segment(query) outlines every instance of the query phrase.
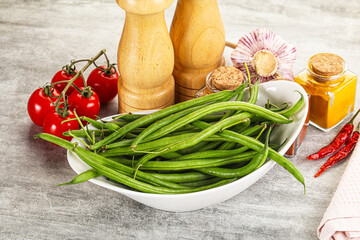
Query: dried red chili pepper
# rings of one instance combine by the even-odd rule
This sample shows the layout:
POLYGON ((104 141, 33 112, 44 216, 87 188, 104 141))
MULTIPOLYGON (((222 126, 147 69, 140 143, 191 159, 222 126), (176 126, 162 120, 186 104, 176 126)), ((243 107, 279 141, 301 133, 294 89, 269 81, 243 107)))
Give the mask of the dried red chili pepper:
POLYGON ((326 157, 327 156, 337 151, 350 137, 353 131, 354 127, 353 122, 355 118, 356 118, 360 111, 360 109, 359 109, 350 121, 346 124, 344 126, 334 139, 330 144, 324 147, 317 152, 309 156, 307 156, 307 159, 311 160, 315 160, 326 157))
POLYGON ((360 124, 359 124, 356 131, 355 131, 351 137, 347 142, 345 146, 332 156, 330 157, 326 163, 322 165, 322 166, 319 170, 314 176, 315 178, 319 176, 327 169, 333 165, 346 157, 353 149, 356 145, 359 139, 359 128, 360 124))

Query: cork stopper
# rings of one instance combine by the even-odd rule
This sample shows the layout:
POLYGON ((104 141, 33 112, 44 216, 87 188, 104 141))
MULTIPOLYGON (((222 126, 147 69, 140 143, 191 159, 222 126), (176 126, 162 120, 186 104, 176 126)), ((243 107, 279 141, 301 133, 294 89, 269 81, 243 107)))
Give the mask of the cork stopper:
POLYGON ((332 76, 340 74, 343 71, 344 67, 344 60, 340 57, 337 55, 329 53, 321 53, 312 57, 309 61, 310 69, 315 73, 319 75, 326 76, 332 76))
POLYGON ((215 69, 214 71, 211 75, 209 80, 216 89, 221 90, 234 90, 244 82, 244 76, 242 72, 238 69, 232 66, 225 66, 215 69))
POLYGON ((255 54, 252 61, 252 64, 255 71, 259 76, 265 77, 269 77, 275 74, 277 70, 277 62, 276 58, 272 52, 265 50, 260 50, 255 53, 255 54))

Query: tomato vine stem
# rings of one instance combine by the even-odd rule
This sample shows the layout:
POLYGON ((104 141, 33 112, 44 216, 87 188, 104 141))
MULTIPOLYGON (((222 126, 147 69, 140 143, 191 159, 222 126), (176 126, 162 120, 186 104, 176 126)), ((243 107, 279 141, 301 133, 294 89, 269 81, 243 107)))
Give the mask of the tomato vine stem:
POLYGON ((67 117, 64 115, 68 115, 67 110, 65 107, 64 110, 61 114, 59 111, 59 108, 61 104, 60 102, 62 98, 64 101, 64 102, 66 101, 65 96, 65 94, 69 88, 77 78, 81 75, 83 75, 84 71, 91 65, 101 56, 106 53, 106 49, 102 49, 97 55, 86 61, 88 61, 84 66, 79 72, 75 74, 73 78, 69 80, 63 91, 61 92, 60 96, 54 104, 55 106, 55 111, 57 112, 64 117, 67 117))

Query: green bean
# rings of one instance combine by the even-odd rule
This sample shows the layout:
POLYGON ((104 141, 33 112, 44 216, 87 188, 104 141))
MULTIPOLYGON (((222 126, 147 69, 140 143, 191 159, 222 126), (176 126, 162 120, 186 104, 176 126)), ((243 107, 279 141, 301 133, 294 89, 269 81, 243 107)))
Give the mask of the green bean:
POLYGON ((118 121, 114 120, 110 121, 105 121, 103 120, 101 121, 105 124, 110 123, 116 124, 118 127, 122 127, 128 124, 128 122, 124 121, 118 121))
POLYGON ((204 173, 218 177, 225 178, 242 177, 249 174, 250 173, 262 166, 263 164, 266 160, 268 156, 269 149, 268 145, 271 128, 270 128, 267 135, 264 148, 263 148, 261 152, 257 153, 250 162, 246 165, 242 167, 236 169, 216 168, 207 168, 199 169, 199 171, 204 173))
MULTIPOLYGON (((256 105, 250 103, 240 102, 228 102, 214 103, 194 112, 191 113, 186 116, 181 118, 149 135, 148 138, 153 139, 159 138, 183 126, 201 118, 203 116, 216 112, 225 110, 238 109, 244 110, 251 113, 256 114, 260 116, 275 122, 282 123, 289 123, 293 121, 281 115, 268 110, 256 105)), ((135 149, 136 145, 132 144, 132 148, 135 149)), ((253 115, 249 115, 246 117, 250 117, 253 115)))
MULTIPOLYGON (((36 137, 41 138, 48 141, 58 145, 71 151, 75 152, 83 161, 103 175, 112 178, 107 175, 103 173, 105 172, 101 170, 102 168, 111 169, 112 172, 116 172, 120 171, 132 175, 135 173, 135 169, 124 165, 110 159, 108 159, 97 154, 80 147, 74 147, 74 144, 68 141, 50 134, 45 133, 41 133, 35 136, 36 137), (99 167, 93 167, 97 165, 99 167)), ((182 189, 184 186, 156 178, 147 173, 141 171, 137 171, 137 176, 141 178, 162 186, 170 188, 178 188, 182 189)))
MULTIPOLYGON (((149 161, 142 164, 141 169, 145 170, 168 171, 169 170, 173 171, 194 169, 212 167, 218 166, 222 166, 235 163, 247 161, 256 155, 256 151, 247 151, 249 152, 242 153, 235 156, 221 158, 207 159, 195 159, 179 161, 149 161)), ((128 166, 132 163, 132 160, 120 159, 115 161, 128 166)), ((138 165, 139 161, 133 161, 138 165)))
POLYGON ((113 122, 107 122, 105 123, 104 124, 104 128, 114 131, 116 131, 120 129, 120 126, 119 126, 113 122))
POLYGON ((186 182, 180 183, 179 184, 189 187, 199 187, 204 186, 218 182, 223 180, 223 178, 219 178, 215 177, 216 178, 213 178, 202 180, 190 182, 186 182))
MULTIPOLYGON (((102 176, 102 174, 93 169, 89 169, 89 170, 80 174, 73 178, 70 182, 57 185, 57 186, 66 185, 78 184, 89 180, 96 177, 101 176, 102 176)), ((152 182, 147 179, 146 179, 139 177, 138 176, 138 180, 139 180, 150 183, 156 186, 160 186, 159 184, 152 182)), ((120 172, 128 176, 131 176, 131 174, 125 172, 119 171, 120 172)), ((182 184, 181 184, 183 186, 187 186, 182 184)))
POLYGON ((135 145, 136 146, 137 145, 147 136, 158 129, 159 129, 173 122, 178 119, 187 115, 190 113, 202 108, 202 106, 197 106, 195 107, 189 108, 184 110, 168 116, 156 122, 155 122, 144 130, 134 139, 133 146, 135 145))
POLYGON ((300 95, 300 99, 291 107, 285 110, 278 112, 280 114, 286 117, 289 117, 293 115, 299 111, 303 106, 305 102, 304 96, 299 92, 297 91, 300 95))
POLYGON ((203 152, 215 149, 216 148, 221 144, 223 143, 219 141, 213 141, 215 142, 211 142, 207 144, 203 147, 198 149, 197 152, 203 152))
POLYGON ((250 97, 248 101, 249 103, 256 104, 258 96, 259 82, 260 81, 256 81, 252 86, 250 90, 250 97))
POLYGON ((239 154, 244 152, 248 150, 250 148, 242 146, 244 147, 232 150, 210 150, 202 152, 197 152, 180 157, 173 160, 180 161, 192 159, 205 158, 214 158, 223 157, 236 156, 236 154, 239 154))
POLYGON ((170 182, 179 183, 190 182, 204 180, 209 178, 212 176, 198 172, 186 172, 184 173, 172 173, 168 174, 164 173, 150 173, 151 175, 160 179, 165 180, 170 182))
MULTIPOLYGON (((264 146, 264 144, 257 140, 251 137, 245 136, 241 134, 236 133, 229 130, 225 130, 222 132, 218 133, 218 135, 248 147, 256 151, 261 151, 261 150, 264 146)), ((304 178, 300 171, 287 159, 281 155, 277 152, 270 148, 269 149, 269 157, 275 161, 278 164, 283 167, 290 173, 301 183, 304 185, 304 191, 305 189, 305 185, 304 178)), ((209 124, 205 122, 197 121, 195 125, 200 128, 206 129, 210 126, 209 124)))
MULTIPOLYGON (((186 139, 196 134, 197 133, 188 133, 184 134, 173 136, 163 138, 152 141, 147 142, 148 144, 159 145, 160 143, 160 146, 165 145, 167 144, 165 143, 171 143, 175 142, 180 141, 183 139, 186 139)), ((124 145, 123 141, 117 142, 107 145, 107 149, 111 149, 120 147, 129 146, 130 146, 133 140, 126 140, 124 145)), ((215 139, 217 139, 216 137, 215 139)), ((142 146, 144 146, 143 144, 142 146)))
POLYGON ((182 156, 182 155, 176 152, 168 152, 170 153, 165 153, 161 154, 161 157, 168 159, 172 159, 177 158, 182 156))
MULTIPOLYGON (((240 132, 249 126, 251 122, 250 118, 248 121, 244 121, 244 122, 237 125, 232 128, 232 131, 239 132, 240 132)), ((219 148, 218 150, 229 150, 234 148, 236 144, 237 143, 231 142, 224 142, 219 148)))
MULTIPOLYGON (((259 81, 258 83, 258 81, 256 82, 251 86, 249 81, 249 86, 250 96, 248 100, 248 103, 255 104, 256 104, 258 96, 259 81)), ((229 148, 233 144, 228 144, 223 147, 225 147, 229 148)), ((242 112, 242 110, 237 110, 235 114, 238 114, 242 112)), ((234 111, 233 109, 232 111, 234 111)))
POLYGON ((78 153, 79 157, 85 162, 92 167, 103 174, 105 176, 109 178, 125 185, 143 192, 150 193, 174 194, 178 194, 195 192, 213 188, 227 184, 235 180, 236 179, 229 179, 229 181, 223 180, 219 182, 205 186, 196 188, 187 188, 186 186, 182 186, 186 188, 178 189, 172 189, 164 187, 155 186, 137 180, 133 178, 127 176, 116 171, 109 167, 99 164, 91 159, 86 157, 83 153, 78 153))
MULTIPOLYGON (((287 109, 277 112, 277 113, 282 115, 286 117, 290 117, 299 111, 303 106, 305 102, 303 95, 299 92, 300 96, 300 99, 291 107, 287 109)), ((260 121, 260 122, 265 120, 265 118, 260 116, 256 116, 252 119, 255 121, 260 121)))
MULTIPOLYGON (((199 157, 206 158, 211 158, 222 157, 233 156, 237 154, 242 153, 248 150, 249 148, 245 146, 242 147, 234 150, 222 149, 220 148, 216 150, 211 150, 204 152, 199 152, 187 155, 174 159, 179 161, 183 160, 201 158, 199 157)), ((251 135, 254 131, 256 129, 260 128, 261 130, 257 138, 261 135, 262 131, 265 130, 266 126, 268 126, 264 123, 253 127, 244 132, 243 135, 247 136, 251 135)), ((230 143, 236 144, 238 143, 231 142, 227 142, 230 143)))
POLYGON ((142 117, 128 124, 122 128, 118 131, 108 136, 102 140, 94 144, 92 147, 93 150, 96 150, 112 142, 121 137, 125 134, 136 128, 146 125, 171 114, 176 113, 185 109, 192 107, 201 105, 207 103, 221 100, 226 101, 239 92, 235 91, 222 91, 202 97, 180 103, 170 106, 166 108, 153 113, 142 117))
MULTIPOLYGON (((264 123, 256 125, 250 128, 246 129, 242 132, 240 133, 246 136, 252 136, 256 134, 262 130, 266 124, 268 122, 264 122, 264 123)), ((236 143, 230 141, 228 144, 224 143, 222 147, 221 145, 218 149, 219 150, 229 150, 233 148, 236 144, 236 143)))
MULTIPOLYGON (((227 184, 237 179, 231 179, 223 180, 219 182, 212 184, 200 187, 194 188, 189 188, 186 186, 182 186, 182 188, 176 189, 167 188, 167 187, 156 186, 139 181, 133 178, 127 176, 105 165, 102 165, 90 158, 87 153, 93 153, 82 149, 86 152, 80 151, 76 152, 81 159, 90 166, 105 176, 109 178, 125 185, 143 192, 151 193, 174 194, 178 194, 195 192, 213 188, 227 184)), ((54 143, 58 144, 62 139, 59 138, 58 140, 54 141, 54 143)), ((83 148, 77 148, 74 150, 81 149, 83 148)), ((157 181, 160 179, 153 178, 157 181)))
MULTIPOLYGON (((242 89, 242 90, 238 95, 235 100, 236 101, 242 101, 244 93, 244 91, 243 91, 245 88, 249 83, 250 82, 246 82, 244 83, 240 86, 242 89)), ((223 116, 221 120, 231 116, 237 112, 234 110, 230 110, 226 112, 224 116, 223 116)))
POLYGON ((70 185, 75 184, 82 183, 96 177, 102 176, 102 174, 98 172, 93 169, 90 169, 78 175, 74 178, 73 177, 72 181, 56 185, 59 186, 66 185, 70 185))
POLYGON ((251 122, 251 119, 248 119, 248 121, 246 121, 242 124, 239 124, 233 127, 231 130, 237 132, 241 132, 250 126, 251 122))
POLYGON ((119 119, 123 120, 127 122, 131 122, 140 118, 144 116, 146 116, 146 114, 140 114, 126 113, 128 114, 123 114, 113 117, 114 120, 118 120, 119 119))
POLYGON ((221 114, 212 114, 205 116, 200 119, 202 121, 209 122, 213 122, 218 121, 223 118, 224 114, 225 115, 224 113, 219 113, 221 114))
MULTIPOLYGON (((121 164, 117 161, 114 161, 100 156, 88 151, 82 151, 84 150, 77 151, 77 149, 82 149, 77 147, 74 151, 85 163, 86 161, 84 158, 90 159, 88 160, 92 161, 101 166, 109 168, 121 173, 124 175, 132 177, 134 175, 135 171, 134 169, 125 165, 121 164)), ((154 185, 162 186, 173 189, 182 189, 181 185, 171 182, 165 180, 159 179, 146 172, 137 171, 136 173, 139 181, 140 180, 154 185)), ((92 168, 93 166, 89 164, 92 168)))
POLYGON ((282 107, 281 108, 275 105, 268 102, 268 103, 265 104, 265 107, 270 110, 276 112, 278 112, 283 111, 287 109, 289 104, 287 103, 283 103, 282 105, 284 106, 282 107), (270 108, 272 107, 276 108, 274 109, 270 108))
MULTIPOLYGON (((68 131, 63 133, 64 136, 69 136, 73 135, 77 137, 83 138, 86 137, 86 133, 82 130, 68 130, 68 131)), ((88 130, 88 132, 90 135, 95 134, 96 137, 99 137, 104 135, 108 135, 112 133, 113 131, 106 129, 102 130, 98 130, 99 129, 95 130, 88 130)))
MULTIPOLYGON (((128 114, 122 114, 112 118, 115 119, 119 119, 123 120, 127 122, 131 122, 140 118, 146 115, 142 114, 126 113, 128 114)), ((212 114, 204 117, 200 119, 203 121, 209 122, 218 121, 225 115, 222 113, 220 114, 212 114)))
POLYGON ((197 151, 198 149, 203 147, 207 145, 209 143, 205 141, 201 141, 203 142, 200 142, 192 146, 182 149, 178 150, 177 152, 183 155, 191 154, 192 153, 197 151))
POLYGON ((245 118, 249 117, 252 114, 246 113, 242 113, 237 115, 236 115, 220 121, 213 125, 209 124, 208 123, 209 127, 201 132, 188 139, 179 143, 175 143, 164 148, 159 149, 158 148, 157 153, 151 153, 147 154, 141 158, 139 162, 137 163, 136 168, 137 169, 145 163, 150 160, 156 157, 161 155, 162 153, 173 152, 190 147, 202 141, 228 125, 230 125, 236 122, 242 121, 245 118))
POLYGON ((79 118, 82 119, 80 120, 86 121, 92 125, 93 126, 99 129, 103 129, 104 128, 104 124, 100 122, 90 118, 83 116, 79 118))
MULTIPOLYGON (((147 142, 139 144, 136 150, 137 151, 133 151, 130 146, 131 142, 132 144, 132 139, 113 143, 105 146, 106 151, 102 153, 99 154, 106 157, 112 156, 125 155, 131 155, 138 152, 140 153, 143 151, 151 151, 170 144, 183 141, 190 138, 197 134, 198 133, 188 133, 186 134, 178 135, 174 136, 166 137, 152 141, 147 142)), ((208 141, 218 141, 223 139, 223 138, 215 136, 210 136, 210 137, 205 140, 208 141)), ((209 144, 206 142, 204 142, 204 145, 209 144)), ((188 153, 189 151, 185 152, 188 153)))

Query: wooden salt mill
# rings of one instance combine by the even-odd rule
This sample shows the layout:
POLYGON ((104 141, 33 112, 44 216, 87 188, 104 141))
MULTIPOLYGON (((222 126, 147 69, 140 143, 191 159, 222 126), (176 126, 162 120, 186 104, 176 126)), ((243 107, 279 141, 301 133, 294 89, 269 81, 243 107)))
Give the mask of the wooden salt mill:
POLYGON ((176 82, 175 86, 176 92, 176 102, 180 102, 192 99, 197 91, 205 85, 206 76, 212 71, 221 65, 225 64, 224 58, 222 57, 225 45, 225 31, 218 7, 217 0, 178 0, 173 20, 170 31, 170 35, 173 43, 175 54, 175 65, 173 74, 176 82))
POLYGON ((168 106, 174 104, 174 80, 172 73, 174 65, 174 53, 172 44, 165 21, 164 14, 164 10, 172 4, 173 0, 116 0, 117 4, 126 11, 126 17, 124 26, 118 49, 118 65, 120 76, 118 84, 119 100, 119 112, 133 112, 163 108, 168 106))

